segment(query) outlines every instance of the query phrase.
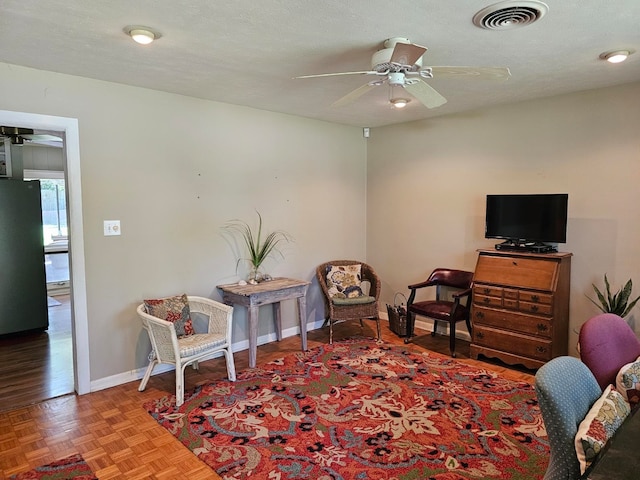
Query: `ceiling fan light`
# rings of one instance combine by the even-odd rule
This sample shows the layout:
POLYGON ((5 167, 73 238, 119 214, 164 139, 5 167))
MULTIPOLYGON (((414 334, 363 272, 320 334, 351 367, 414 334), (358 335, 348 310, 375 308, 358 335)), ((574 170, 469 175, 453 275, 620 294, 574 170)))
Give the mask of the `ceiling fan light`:
POLYGON ((394 98, 390 100, 390 102, 394 107, 398 109, 405 108, 410 101, 410 99, 402 98, 394 98))
POLYGON ((147 45, 151 43, 161 37, 160 33, 148 27, 137 25, 131 25, 124 28, 124 32, 132 38, 136 42, 143 45, 147 45))

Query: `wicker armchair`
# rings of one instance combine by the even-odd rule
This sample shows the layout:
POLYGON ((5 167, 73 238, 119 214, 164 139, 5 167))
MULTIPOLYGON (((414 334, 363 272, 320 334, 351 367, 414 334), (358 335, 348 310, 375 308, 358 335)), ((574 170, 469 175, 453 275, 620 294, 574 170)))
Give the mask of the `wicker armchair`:
POLYGON ((137 313, 141 319, 144 327, 147 331, 152 345, 152 351, 149 357, 150 361, 138 390, 144 390, 155 366, 161 363, 175 365, 176 407, 184 404, 184 371, 187 365, 193 365, 194 370, 198 368, 198 362, 218 352, 222 352, 225 356, 228 376, 229 380, 235 381, 236 377, 233 355, 231 348, 231 326, 233 307, 202 297, 188 296, 189 309, 193 316, 203 315, 207 317, 208 323, 207 333, 198 333, 178 338, 174 324, 151 315, 147 312, 144 303, 137 307, 137 313))
POLYGON ((316 270, 316 275, 324 295, 325 301, 325 312, 329 313, 325 323, 329 323, 330 333, 329 344, 333 343, 333 325, 339 323, 350 320, 359 320, 362 327, 363 325, 362 319, 375 319, 377 326, 377 339, 381 340, 380 322, 378 308, 378 301, 380 296, 381 284, 379 278, 372 267, 362 262, 351 260, 336 260, 320 264, 316 270), (354 265, 361 265, 361 278, 362 282, 366 281, 370 283, 370 287, 368 295, 353 299, 339 299, 331 296, 327 282, 327 274, 332 266, 351 266, 354 265))

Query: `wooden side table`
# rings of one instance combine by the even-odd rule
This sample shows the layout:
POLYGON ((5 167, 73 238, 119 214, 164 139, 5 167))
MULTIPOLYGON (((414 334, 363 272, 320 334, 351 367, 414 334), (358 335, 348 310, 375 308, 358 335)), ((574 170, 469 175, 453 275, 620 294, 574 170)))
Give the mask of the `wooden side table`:
POLYGON ((286 278, 275 278, 271 280, 262 282, 256 285, 240 285, 236 284, 218 285, 217 288, 222 291, 223 302, 231 306, 240 305, 246 307, 248 311, 249 339, 249 365, 252 369, 256 366, 258 323, 259 306, 263 305, 272 304, 277 338, 279 342, 282 338, 282 327, 280 302, 284 300, 297 299, 302 351, 307 350, 306 320, 306 292, 310 282, 286 278))

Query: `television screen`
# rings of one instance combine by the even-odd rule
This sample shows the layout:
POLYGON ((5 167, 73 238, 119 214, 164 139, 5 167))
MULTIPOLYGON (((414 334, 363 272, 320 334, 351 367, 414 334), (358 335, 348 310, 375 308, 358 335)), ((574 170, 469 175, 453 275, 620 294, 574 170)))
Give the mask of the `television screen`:
POLYGON ((513 241, 517 243, 537 242, 566 243, 566 234, 568 199, 568 194, 505 194, 503 195, 487 195, 486 204, 485 238, 499 238, 513 241))

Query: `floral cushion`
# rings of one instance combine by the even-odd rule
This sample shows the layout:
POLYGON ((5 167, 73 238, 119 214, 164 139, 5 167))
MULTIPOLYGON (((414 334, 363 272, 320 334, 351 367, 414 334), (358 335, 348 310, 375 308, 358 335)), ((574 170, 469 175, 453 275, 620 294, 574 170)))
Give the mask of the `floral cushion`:
POLYGON ((156 317, 173 323, 178 337, 195 334, 190 314, 188 299, 186 294, 158 299, 145 299, 144 303, 147 313, 156 317))
POLYGON ((640 403, 640 357, 634 362, 628 363, 621 368, 616 377, 616 388, 629 403, 632 408, 640 403))
POLYGON ((327 268, 327 273, 326 277, 329 296, 332 298, 356 298, 364 295, 361 286, 361 263, 354 265, 333 265, 327 268))
POLYGON ((575 440, 575 446, 582 474, 594 460, 630 412, 630 407, 621 394, 615 390, 613 386, 609 385, 598 400, 593 405, 585 418, 580 424, 575 440))

